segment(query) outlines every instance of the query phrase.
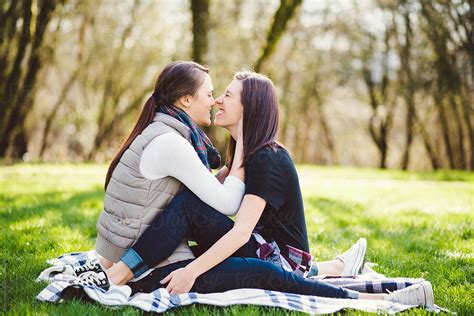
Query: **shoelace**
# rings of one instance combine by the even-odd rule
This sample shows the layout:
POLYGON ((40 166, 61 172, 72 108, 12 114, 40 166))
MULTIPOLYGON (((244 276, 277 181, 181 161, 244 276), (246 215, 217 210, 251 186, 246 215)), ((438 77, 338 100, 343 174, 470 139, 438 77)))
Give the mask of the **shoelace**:
POLYGON ((73 271, 77 274, 76 275, 89 271, 92 271, 97 270, 98 264, 94 262, 90 261, 87 261, 84 265, 78 267, 73 271))
POLYGON ((96 285, 98 286, 106 284, 106 282, 105 278, 99 276, 98 274, 94 273, 90 273, 79 281, 81 284, 91 286, 96 285))

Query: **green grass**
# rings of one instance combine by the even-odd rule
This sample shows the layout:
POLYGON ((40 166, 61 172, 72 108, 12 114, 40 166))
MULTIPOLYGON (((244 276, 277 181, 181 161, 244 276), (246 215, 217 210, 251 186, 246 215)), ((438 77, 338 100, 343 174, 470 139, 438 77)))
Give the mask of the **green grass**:
MULTIPOLYGON (((473 240, 474 204, 474 174, 462 172, 409 172, 346 168, 326 168, 300 165, 299 171, 305 202, 309 236, 313 255, 320 259, 327 259, 344 250, 360 237, 368 238, 368 260, 378 264, 377 270, 389 276, 424 277, 432 282, 437 304, 463 315, 474 314, 474 244, 473 240)), ((41 270, 47 267, 45 260, 67 252, 93 249, 96 232, 95 225, 102 206, 102 185, 106 166, 86 165, 32 165, 22 164, 0 168, 0 189, 1 267, 0 271, 1 289, 0 295, 1 311, 16 314, 54 314, 58 315, 115 314, 135 315, 142 313, 133 307, 114 310, 92 303, 69 301, 62 304, 47 304, 36 301, 35 296, 45 285, 34 281, 41 270)), ((288 314, 287 310, 246 306, 226 308, 207 306, 192 306, 174 310, 168 314, 208 315, 213 314, 279 315, 288 314)), ((424 314, 423 309, 409 311, 424 314)))

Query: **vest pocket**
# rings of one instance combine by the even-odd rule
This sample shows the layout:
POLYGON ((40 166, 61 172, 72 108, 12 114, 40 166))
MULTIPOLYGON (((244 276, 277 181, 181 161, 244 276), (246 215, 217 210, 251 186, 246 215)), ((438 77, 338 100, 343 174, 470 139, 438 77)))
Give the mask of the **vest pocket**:
POLYGON ((110 213, 104 209, 101 213, 99 219, 97 227, 99 234, 100 234, 113 244, 123 248, 129 248, 138 236, 140 225, 140 220, 136 219, 128 218, 122 218, 117 216, 110 213))

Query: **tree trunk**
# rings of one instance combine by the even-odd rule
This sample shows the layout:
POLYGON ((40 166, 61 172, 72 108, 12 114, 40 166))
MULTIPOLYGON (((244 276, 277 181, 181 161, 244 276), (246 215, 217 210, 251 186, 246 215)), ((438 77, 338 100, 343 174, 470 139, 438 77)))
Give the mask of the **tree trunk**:
POLYGON ((59 98, 53 106, 51 112, 47 116, 45 122, 45 127, 42 133, 40 142, 40 146, 39 157, 43 157, 46 147, 48 146, 47 137, 52 126, 52 124, 58 113, 61 106, 64 102, 71 88, 76 80, 78 76, 80 71, 84 65, 80 64, 64 85, 61 91, 59 98))
POLYGON ((18 131, 20 132, 16 133, 14 137, 12 146, 10 146, 11 150, 9 154, 10 159, 14 160, 23 158, 25 153, 27 152, 27 138, 26 131, 24 127, 23 127, 18 131))
POLYGON ((401 61, 400 81, 401 81, 406 108, 405 127, 406 132, 405 139, 405 144, 401 164, 401 170, 407 170, 410 162, 410 150, 413 140, 413 130, 415 106, 414 102, 415 84, 410 63, 411 58, 412 40, 412 29, 409 10, 404 13, 404 21, 406 33, 405 36, 405 42, 403 46, 399 48, 401 61))
MULTIPOLYGON (((16 33, 16 26, 17 22, 20 17, 19 12, 21 8, 18 8, 19 0, 11 0, 10 5, 6 11, 1 13, 0 20, 0 93, 2 93, 4 89, 7 76, 8 66, 7 68, 8 57, 10 54, 10 50, 14 45, 11 44, 16 33)), ((2 107, 7 106, 7 104, 3 104, 2 107)), ((30 23, 27 20, 26 23, 30 23)))
POLYGON ((288 22, 292 17, 297 9, 301 4, 303 0, 281 0, 279 7, 275 13, 272 24, 267 35, 267 38, 261 54, 255 65, 255 71, 259 72, 266 61, 270 58, 274 51, 278 42, 286 29, 288 22))
MULTIPOLYGON (((209 43, 208 36, 210 28, 209 20, 210 20, 210 0, 191 0, 190 7, 192 15, 192 32, 193 36, 192 49, 192 58, 196 63, 205 64, 207 63, 208 44, 209 43)), ((208 126, 201 127, 219 151, 221 153, 225 153, 225 144, 218 143, 216 127, 212 124, 208 126)), ((223 163, 226 159, 222 159, 223 163)))
POLYGON ((379 152, 380 156, 379 167, 385 170, 386 166, 386 161, 388 149, 388 132, 391 126, 393 111, 392 107, 389 106, 390 100, 388 100, 388 88, 389 84, 387 63, 386 65, 387 52, 386 52, 383 67, 384 71, 381 83, 377 85, 372 79, 370 70, 368 68, 367 64, 364 66, 363 75, 366 86, 369 96, 369 102, 373 112, 368 125, 369 133, 379 152), (379 116, 379 106, 385 106, 385 116, 379 116))
MULTIPOLYGON (((324 112, 324 102, 319 90, 315 83, 313 86, 313 93, 316 100, 316 109, 318 120, 320 126, 328 149, 330 154, 330 164, 338 164, 338 159, 334 143, 330 129, 327 123, 328 120, 324 112)), ((315 77, 314 82, 316 83, 319 79, 315 77)))
POLYGON ((413 114, 414 124, 417 128, 418 128, 422 137, 424 146, 430 160, 431 164, 433 170, 438 170, 441 166, 441 165, 437 157, 437 155, 431 143, 429 135, 423 123, 418 116, 415 110, 413 114))
POLYGON ((410 151, 413 140, 413 128, 414 120, 413 116, 414 106, 409 104, 412 100, 406 100, 407 113, 405 119, 405 126, 406 130, 405 141, 405 147, 403 153, 401 165, 401 169, 404 170, 408 170, 408 168, 410 160, 410 151))
MULTIPOLYGON (((438 118, 441 126, 446 153, 448 157, 449 166, 450 170, 459 166, 456 162, 455 157, 455 149, 450 139, 451 133, 449 123, 449 119, 446 107, 446 103, 450 98, 453 93, 459 93, 461 84, 460 77, 455 68, 455 56, 451 56, 447 48, 450 35, 450 29, 445 25, 444 18, 434 7, 432 2, 426 1, 421 1, 421 12, 427 23, 425 31, 433 46, 436 58, 435 65, 437 73, 437 77, 434 95, 435 104, 438 111, 438 118)), ((453 108, 453 114, 456 115, 457 108, 453 108)), ((462 133, 457 136, 462 138, 462 133)))
POLYGON ((193 35, 192 50, 192 57, 194 61, 201 64, 205 63, 208 50, 209 15, 209 0, 191 0, 192 22, 192 31, 193 35))
POLYGON ((308 163, 308 154, 310 146, 310 138, 311 132, 310 134, 312 124, 314 119, 311 114, 311 111, 306 111, 303 118, 303 121, 301 122, 304 126, 300 147, 301 152, 300 153, 301 160, 299 160, 303 163, 308 163))
POLYGON ((454 95, 451 93, 449 97, 451 108, 454 114, 454 119, 455 117, 457 131, 458 153, 458 157, 456 166, 461 169, 465 169, 466 167, 465 155, 464 146, 464 135, 463 122, 461 119, 458 109, 458 102, 456 102, 454 95))
MULTIPOLYGON (((120 112, 115 114, 112 120, 102 127, 100 134, 97 134, 95 141, 95 145, 97 150, 93 152, 95 154, 102 146, 105 142, 114 138, 116 134, 117 126, 131 113, 135 110, 139 109, 141 103, 147 91, 149 91, 154 87, 150 86, 145 88, 134 97, 127 107, 120 112)), ((92 155, 94 156, 89 157, 89 160, 91 160, 96 156, 92 155)))
POLYGON ((44 39, 46 29, 57 3, 51 0, 45 0, 40 3, 39 12, 36 21, 36 27, 26 74, 19 95, 15 100, 12 115, 9 117, 0 142, 0 157, 4 157, 7 149, 11 145, 16 147, 11 150, 13 160, 14 159, 22 157, 25 152, 26 146, 22 146, 25 141, 20 141, 17 139, 25 138, 27 134, 24 129, 24 124, 29 110, 32 106, 34 102, 34 95, 36 91, 36 82, 37 76, 42 66, 41 46, 44 39))
POLYGON ((441 125, 441 129, 443 137, 446 153, 448 158, 449 168, 454 170, 455 166, 454 156, 450 136, 450 132, 449 128, 447 115, 442 100, 439 90, 435 92, 435 104, 437 111, 439 121, 441 125))
POLYGON ((466 87, 465 96, 461 95, 461 104, 462 116, 466 125, 468 134, 469 146, 468 154, 469 160, 469 168, 471 171, 474 170, 474 132, 471 119, 474 115, 474 108, 472 108, 472 98, 470 93, 466 87))
POLYGON ((301 101, 300 108, 297 110, 299 114, 296 118, 297 121, 296 126, 295 140, 294 145, 299 151, 295 150, 296 156, 298 162, 304 162, 305 155, 307 143, 307 139, 309 135, 308 117, 310 117, 309 111, 310 105, 309 103, 311 98, 312 91, 309 89, 305 89, 305 91, 301 101))
POLYGON ((1 142, 0 157, 3 157, 7 148, 11 130, 7 128, 8 123, 12 112, 15 112, 15 102, 21 92, 18 89, 22 74, 22 69, 21 67, 27 51, 27 46, 30 41, 30 27, 32 15, 31 6, 31 0, 25 0, 23 4, 23 25, 21 35, 18 40, 18 48, 14 62, 10 72, 6 81, 5 87, 1 99, 4 104, 0 108, 0 136, 2 140, 1 142))
POLYGON ((291 110, 290 109, 292 101, 288 99, 288 93, 290 89, 292 78, 292 74, 288 66, 287 66, 285 71, 284 80, 282 88, 282 94, 281 100, 283 101, 282 108, 284 120, 282 121, 282 125, 280 129, 280 138, 282 142, 285 142, 287 136, 288 126, 289 126, 291 110))

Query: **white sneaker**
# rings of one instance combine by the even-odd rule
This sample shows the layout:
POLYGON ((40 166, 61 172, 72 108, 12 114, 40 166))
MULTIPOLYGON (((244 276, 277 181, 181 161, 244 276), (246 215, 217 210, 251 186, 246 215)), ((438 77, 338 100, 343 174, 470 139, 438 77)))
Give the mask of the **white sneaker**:
POLYGON ((417 306, 422 305, 430 307, 434 305, 434 299, 431 282, 426 281, 421 282, 423 283, 416 284, 400 290, 389 293, 386 297, 385 300, 396 302, 407 305, 415 305, 417 306))
POLYGON ((357 276, 360 272, 364 262, 367 246, 367 240, 364 238, 360 238, 356 243, 343 254, 334 258, 344 262, 344 268, 341 274, 343 276, 357 276))

